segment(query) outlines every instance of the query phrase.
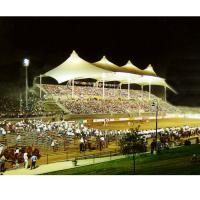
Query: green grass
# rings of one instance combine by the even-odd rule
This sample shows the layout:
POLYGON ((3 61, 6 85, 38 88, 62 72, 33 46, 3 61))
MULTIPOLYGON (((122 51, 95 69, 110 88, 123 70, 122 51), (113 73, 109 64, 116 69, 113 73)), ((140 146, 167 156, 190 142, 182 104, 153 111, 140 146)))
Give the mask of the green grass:
MULTIPOLYGON (((191 158, 193 153, 200 154, 200 145, 196 145, 186 146, 174 149, 171 149, 167 151, 163 151, 160 155, 152 155, 148 154, 139 156, 136 157, 136 175, 191 175, 200 174, 200 162, 191 162, 191 158)), ((133 162, 132 157, 106 162, 82 167, 78 167, 70 169, 47 173, 47 175, 129 175, 133 174, 133 162)))

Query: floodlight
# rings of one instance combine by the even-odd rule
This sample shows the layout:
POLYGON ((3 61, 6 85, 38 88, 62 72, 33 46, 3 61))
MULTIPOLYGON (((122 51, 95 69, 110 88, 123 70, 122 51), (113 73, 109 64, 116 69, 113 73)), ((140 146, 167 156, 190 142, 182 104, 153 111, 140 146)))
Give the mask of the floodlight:
POLYGON ((23 60, 23 65, 24 67, 28 67, 30 63, 30 60, 26 58, 24 59, 23 60))

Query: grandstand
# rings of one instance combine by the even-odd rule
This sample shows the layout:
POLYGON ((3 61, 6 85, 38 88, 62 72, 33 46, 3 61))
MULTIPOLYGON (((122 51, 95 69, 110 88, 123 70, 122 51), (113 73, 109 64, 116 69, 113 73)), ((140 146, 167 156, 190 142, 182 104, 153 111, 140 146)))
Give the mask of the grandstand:
POLYGON ((157 75, 150 64, 146 69, 142 70, 135 66, 129 61, 123 66, 119 66, 111 62, 104 56, 101 60, 94 63, 90 63, 79 57, 77 53, 73 51, 69 58, 59 66, 51 70, 40 76, 40 83, 35 83, 34 88, 38 91, 37 93, 43 101, 42 105, 45 111, 56 112, 61 111, 66 114, 85 115, 120 114, 118 115, 130 114, 136 116, 142 113, 147 113, 156 112, 152 106, 152 101, 157 100, 159 104, 159 113, 176 113, 180 110, 166 101, 166 94, 167 88, 173 92, 176 93, 174 89, 166 83, 165 79, 157 76, 157 75), (153 85, 164 87, 165 90, 164 99, 159 98, 152 94, 151 89, 153 85), (56 80, 59 84, 42 84, 42 78, 50 77, 56 80), (141 86, 141 90, 135 90, 131 89, 131 85, 135 84, 141 86), (149 90, 148 92, 143 89, 144 86, 148 86, 149 90))
POLYGON ((174 89, 166 83, 165 79, 157 76, 157 75, 150 64, 146 69, 142 70, 135 66, 129 61, 123 66, 119 66, 111 62, 104 56, 100 61, 93 63, 88 62, 79 57, 77 53, 73 51, 69 58, 64 63, 40 76, 39 83, 34 78, 34 83, 29 92, 28 106, 29 110, 25 112, 23 102, 21 98, 13 99, 2 98, 0 107, 1 117, 18 117, 26 115, 27 116, 53 116, 58 114, 79 115, 84 115, 80 118, 83 118, 89 115, 106 115, 117 115, 122 116, 127 115, 137 116, 142 113, 146 114, 156 112, 152 106, 152 101, 157 100, 159 104, 159 110, 160 114, 171 113, 176 113, 180 110, 166 101, 166 93, 167 89, 176 93, 174 89), (151 87, 155 85, 164 88, 164 99, 159 98, 152 94, 151 87), (47 77, 50 77, 56 80, 59 84, 42 84, 42 80, 47 77), (142 90, 132 90, 130 86, 135 84, 140 86, 142 90), (144 86, 148 86, 149 91, 144 91, 144 86))
POLYGON ((49 103, 47 102, 52 102, 52 109, 56 105, 66 113, 75 114, 117 114, 132 113, 137 114, 143 112, 154 112, 152 105, 151 107, 152 100, 157 99, 159 102, 159 112, 172 113, 178 112, 178 109, 170 104, 152 94, 151 94, 149 99, 149 93, 145 91, 135 90, 130 90, 130 95, 128 100, 127 97, 128 90, 124 89, 104 88, 104 99, 102 93, 102 87, 80 86, 74 86, 74 95, 72 99, 72 86, 43 84, 38 86, 43 88, 45 98, 44 102, 49 103))

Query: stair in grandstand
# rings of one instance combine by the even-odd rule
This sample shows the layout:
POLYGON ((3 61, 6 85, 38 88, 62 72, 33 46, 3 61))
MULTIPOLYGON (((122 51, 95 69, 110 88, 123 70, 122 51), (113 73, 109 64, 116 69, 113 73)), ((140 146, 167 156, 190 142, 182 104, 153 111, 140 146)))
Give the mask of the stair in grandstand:
POLYGON ((46 94, 48 94, 48 92, 43 88, 45 87, 41 87, 43 86, 39 84, 35 84, 34 87, 39 87, 37 88, 42 89, 40 90, 46 94))
MULTIPOLYGON (((59 113, 63 112, 65 113, 69 113, 69 111, 61 104, 57 101, 57 97, 56 99, 53 95, 51 97, 43 101, 42 102, 44 108, 46 112, 54 112, 59 113)), ((48 93, 44 88, 43 86, 42 88, 42 84, 40 87, 40 84, 36 84, 33 86, 37 87, 37 88, 42 90, 42 92, 44 92, 45 94, 49 94, 48 93)))
POLYGON ((46 112, 54 112, 59 113, 63 112, 65 113, 69 113, 69 111, 63 106, 59 103, 52 99, 53 100, 48 99, 48 100, 43 101, 43 107, 46 112))

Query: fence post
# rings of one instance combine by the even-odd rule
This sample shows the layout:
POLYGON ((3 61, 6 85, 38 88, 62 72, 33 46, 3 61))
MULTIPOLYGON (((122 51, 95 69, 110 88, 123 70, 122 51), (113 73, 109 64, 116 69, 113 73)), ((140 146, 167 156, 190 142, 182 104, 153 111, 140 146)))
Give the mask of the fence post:
POLYGON ((93 165, 95 162, 95 155, 93 155, 93 165))
POLYGON ((48 163, 48 154, 46 155, 47 157, 47 165, 48 163))
POLYGON ((133 154, 133 172, 135 175, 135 154, 133 154))
POLYGON ((66 151, 66 160, 68 160, 68 151, 66 151))

